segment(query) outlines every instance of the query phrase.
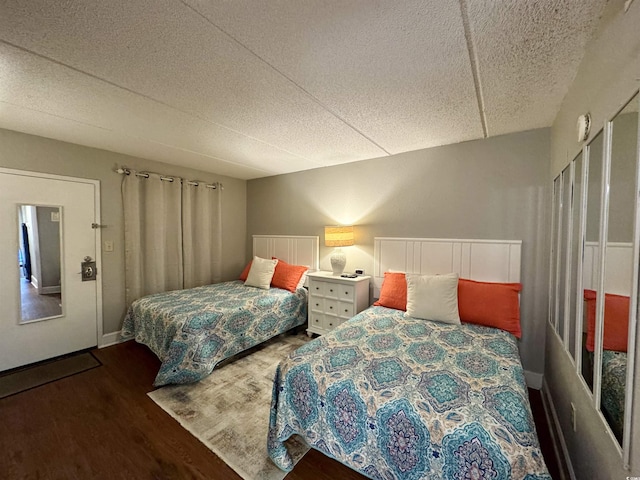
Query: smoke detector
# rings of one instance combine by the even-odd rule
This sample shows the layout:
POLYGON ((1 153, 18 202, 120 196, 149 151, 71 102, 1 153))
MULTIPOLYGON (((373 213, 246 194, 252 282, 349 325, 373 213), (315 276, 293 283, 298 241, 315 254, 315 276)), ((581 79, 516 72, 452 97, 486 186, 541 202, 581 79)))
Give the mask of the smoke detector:
POLYGON ((591 121, 591 117, 589 113, 578 116, 577 122, 578 142, 583 142, 588 138, 590 131, 591 121))

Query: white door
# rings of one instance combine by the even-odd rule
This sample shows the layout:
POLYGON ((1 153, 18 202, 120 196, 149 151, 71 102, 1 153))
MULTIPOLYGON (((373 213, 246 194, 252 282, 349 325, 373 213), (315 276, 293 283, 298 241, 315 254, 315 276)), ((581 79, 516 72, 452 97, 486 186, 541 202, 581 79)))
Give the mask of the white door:
MULTIPOLYGON (((5 370, 76 351, 97 345, 98 333, 100 281, 82 281, 81 262, 88 256, 97 261, 98 276, 100 274, 99 243, 99 230, 92 228, 92 223, 99 223, 99 181, 37 174, 27 172, 0 168, 0 372, 5 370), (18 213, 37 209, 33 207, 43 207, 41 212, 46 212, 52 222, 58 222, 60 256, 58 269, 60 297, 57 301, 59 309, 51 315, 46 314, 39 319, 24 318, 22 307, 25 302, 25 282, 29 288, 41 287, 35 275, 27 279, 20 263, 23 259, 19 249, 23 246, 23 215, 18 213)), ((50 248, 52 242, 40 239, 42 251, 50 248)), ((44 295, 29 298, 45 298, 47 291, 35 289, 44 295)))

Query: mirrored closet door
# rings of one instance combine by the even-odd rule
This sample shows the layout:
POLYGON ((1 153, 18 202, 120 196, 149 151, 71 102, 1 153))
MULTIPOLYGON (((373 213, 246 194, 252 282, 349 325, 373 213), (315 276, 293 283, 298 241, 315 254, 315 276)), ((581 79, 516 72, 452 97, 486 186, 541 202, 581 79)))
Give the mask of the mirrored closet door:
POLYGON ((594 311, 590 312, 588 306, 590 299, 594 300, 597 294, 600 260, 599 262, 600 248, 599 236, 600 232, 600 216, 602 192, 602 182, 604 133, 600 131, 590 143, 585 153, 587 171, 585 188, 586 198, 585 229, 583 250, 582 281, 583 285, 582 308, 585 313, 580 323, 582 327, 579 333, 581 340, 581 374, 588 388, 593 391, 595 357, 594 353, 595 321, 594 311))
POLYGON ((553 182, 552 211, 551 242, 550 275, 549 302, 549 321, 553 329, 557 331, 558 325, 557 321, 558 315, 557 311, 558 307, 557 277, 559 258, 558 250, 560 242, 558 231, 558 227, 560 215, 561 203, 560 198, 562 178, 560 174, 553 182))
POLYGON ((639 133, 638 114, 639 96, 637 92, 630 101, 614 115, 554 181, 552 203, 552 234, 550 302, 549 320, 592 396, 594 407, 600 412, 603 421, 620 448, 625 466, 629 463, 629 430, 633 388, 633 371, 637 319, 640 230, 639 213, 639 133))
POLYGON ((558 262, 558 268, 557 277, 558 285, 557 290, 558 294, 557 305, 557 331, 566 346, 568 321, 566 308, 567 280, 567 257, 569 250, 569 238, 571 214, 571 178, 570 165, 561 173, 560 215, 558 227, 559 233, 558 262))
POLYGON ((568 293, 566 297, 567 327, 566 342, 571 358, 578 362, 582 343, 579 334, 578 319, 581 315, 582 304, 581 300, 582 288, 582 262, 583 250, 582 233, 583 229, 582 218, 583 203, 582 188, 584 170, 583 165, 583 156, 582 151, 573 161, 571 165, 572 180, 571 185, 571 206, 567 216, 568 220, 568 241, 569 248, 567 259, 567 285, 568 293))
POLYGON ((630 321, 635 319, 635 312, 631 315, 631 298, 637 287, 637 256, 634 252, 634 228, 636 223, 638 127, 638 100, 636 95, 615 117, 607 126, 608 141, 608 198, 604 198, 607 212, 603 226, 605 242, 603 267, 604 275, 600 278, 602 287, 595 302, 597 325, 602 327, 597 332, 597 355, 600 359, 600 409, 617 440, 623 443, 625 407, 627 393, 627 368, 630 321))

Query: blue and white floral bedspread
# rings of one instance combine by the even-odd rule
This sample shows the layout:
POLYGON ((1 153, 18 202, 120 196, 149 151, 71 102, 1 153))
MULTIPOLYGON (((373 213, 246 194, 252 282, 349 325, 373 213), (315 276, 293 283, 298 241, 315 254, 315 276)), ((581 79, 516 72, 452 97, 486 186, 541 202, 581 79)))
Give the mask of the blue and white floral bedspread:
POLYGON ((615 351, 603 350, 602 367, 602 382, 601 393, 602 397, 601 402, 603 414, 608 421, 615 436, 622 442, 625 400, 627 353, 615 351))
POLYGON ((298 434, 312 447, 371 478, 378 479, 550 479, 540 448, 531 411, 515 338, 505 331, 473 325, 456 326, 405 317, 404 312, 383 307, 371 307, 331 332, 308 343, 294 352, 278 366, 274 382, 267 450, 275 464, 287 472, 294 466, 283 442, 293 434, 298 434))
POLYGON ((126 315, 122 331, 123 336, 135 336, 136 341, 147 345, 163 363, 154 382, 156 386, 172 383, 189 383, 197 381, 208 375, 219 362, 306 322, 307 318, 307 291, 302 288, 293 293, 283 289, 273 288, 267 290, 246 286, 240 281, 232 281, 184 290, 171 291, 147 296, 133 302, 126 315))

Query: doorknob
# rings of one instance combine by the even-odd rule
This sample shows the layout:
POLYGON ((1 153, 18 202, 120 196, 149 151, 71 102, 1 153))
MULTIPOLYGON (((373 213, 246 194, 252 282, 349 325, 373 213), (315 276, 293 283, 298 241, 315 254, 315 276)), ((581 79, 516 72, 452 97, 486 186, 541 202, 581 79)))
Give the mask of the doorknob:
POLYGON ((96 266, 96 262, 92 260, 90 256, 86 256, 81 264, 81 269, 82 281, 95 281, 96 279, 97 270, 96 266))

